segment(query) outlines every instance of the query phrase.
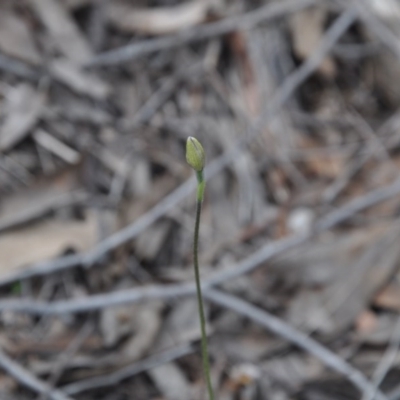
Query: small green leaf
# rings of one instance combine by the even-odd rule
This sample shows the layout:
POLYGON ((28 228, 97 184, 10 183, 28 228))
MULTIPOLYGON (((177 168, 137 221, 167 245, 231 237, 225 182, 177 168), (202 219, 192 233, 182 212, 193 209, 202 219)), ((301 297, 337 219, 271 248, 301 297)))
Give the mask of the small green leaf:
POLYGON ((202 145, 196 138, 192 137, 188 137, 186 144, 186 159, 188 163, 195 171, 200 172, 204 169, 205 163, 205 153, 202 145))

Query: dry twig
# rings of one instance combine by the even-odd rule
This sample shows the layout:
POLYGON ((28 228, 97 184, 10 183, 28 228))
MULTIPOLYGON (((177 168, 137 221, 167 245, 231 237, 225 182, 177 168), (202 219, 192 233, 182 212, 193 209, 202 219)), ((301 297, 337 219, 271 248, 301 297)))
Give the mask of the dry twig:
MULTIPOLYGON (((205 292, 213 286, 219 285, 231 279, 237 278, 252 271, 261 264, 286 251, 306 242, 312 237, 339 224, 365 209, 400 194, 400 179, 387 187, 377 189, 350 202, 346 205, 330 213, 316 222, 312 231, 302 235, 295 235, 268 244, 257 251, 236 265, 232 267, 202 279, 202 287, 205 292)), ((50 303, 27 300, 0 300, 0 310, 9 310, 25 312, 32 314, 45 315, 75 313, 85 312, 101 308, 153 299, 164 299, 195 295, 195 284, 191 282, 181 284, 169 285, 154 285, 138 288, 123 290, 117 292, 90 296, 90 297, 64 301, 58 301, 50 303)))
POLYGON ((99 376, 72 383, 63 387, 63 392, 74 395, 89 390, 102 388, 116 385, 123 380, 155 367, 172 361, 191 353, 193 349, 190 345, 186 344, 151 356, 145 359, 123 368, 105 376, 99 376))
MULTIPOLYGON (((84 254, 77 254, 35 264, 21 271, 0 279, 0 285, 8 284, 16 280, 29 278, 34 276, 47 274, 74 267, 79 265, 90 266, 102 259, 106 254, 136 237, 145 229, 174 207, 190 193, 195 188, 195 179, 189 179, 150 210, 139 218, 132 224, 112 235, 98 244, 94 249, 84 254)), ((342 13, 327 31, 319 46, 310 58, 305 62, 285 80, 277 94, 260 116, 250 127, 247 136, 236 144, 232 150, 213 161, 205 171, 206 178, 210 178, 225 168, 237 155, 248 142, 253 139, 264 129, 266 124, 271 123, 275 115, 286 102, 297 88, 311 75, 341 36, 355 20, 355 13, 352 8, 342 13)))
POLYGON ((383 380, 393 365, 400 346, 400 318, 398 318, 397 323, 392 333, 389 345, 381 360, 377 366, 372 377, 372 382, 374 386, 374 391, 368 394, 364 394, 363 400, 374 400, 376 396, 375 394, 378 390, 383 380))
POLYGON ((399 60, 400 58, 400 50, 397 36, 383 23, 373 14, 368 6, 357 1, 353 1, 354 5, 355 6, 360 17, 370 29, 378 38, 399 60))
MULTIPOLYGON (((310 337, 295 329, 278 318, 236 297, 211 288, 205 293, 205 297, 212 302, 236 312, 244 316, 265 327, 270 331, 296 345, 316 357, 329 367, 344 376, 358 388, 361 393, 368 396, 375 393, 375 388, 361 372, 353 367, 337 355, 310 337)), ((378 391, 376 391, 376 399, 383 400, 388 398, 385 395, 378 391)))
POLYGON ((280 17, 289 13, 294 12, 317 3, 315 0, 288 0, 283 2, 272 3, 243 15, 208 24, 206 25, 185 30, 177 34, 160 38, 145 40, 120 48, 106 52, 95 57, 86 65, 90 67, 110 65, 114 65, 129 61, 144 55, 156 52, 162 50, 167 50, 197 41, 208 39, 226 34, 238 29, 250 29, 263 22, 272 19, 280 17))
POLYGON ((54 389, 54 390, 46 383, 40 380, 33 375, 27 370, 7 356, 4 352, 0 351, 0 368, 1 368, 16 379, 19 382, 23 385, 36 392, 40 394, 45 394, 53 400, 73 400, 72 398, 64 394, 62 391, 54 389))
POLYGON ((40 78, 41 74, 36 70, 30 67, 21 61, 13 59, 0 53, 0 70, 17 76, 25 79, 30 80, 36 81, 40 78))

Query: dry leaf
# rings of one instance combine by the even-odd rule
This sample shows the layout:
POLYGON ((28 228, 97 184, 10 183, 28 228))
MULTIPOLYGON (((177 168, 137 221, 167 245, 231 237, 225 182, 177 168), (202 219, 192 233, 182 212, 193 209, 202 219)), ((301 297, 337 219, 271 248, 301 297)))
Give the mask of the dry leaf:
MULTIPOLYGON (((324 7, 313 7, 293 14, 292 18, 290 20, 290 27, 292 32, 294 52, 302 59, 306 59, 313 54, 324 34, 324 27, 327 11, 324 7)), ((320 65, 319 68, 319 72, 328 77, 332 78, 336 71, 335 65, 331 57, 326 57, 320 65)))
POLYGON ((290 388, 296 390, 305 382, 318 377, 321 373, 323 369, 321 362, 312 357, 307 357, 291 354, 290 355, 273 358, 265 362, 261 366, 263 380, 272 384, 277 382, 280 384, 290 388))
POLYGON ((278 265, 285 265, 286 276, 288 277, 290 263, 297 268, 293 272, 304 282, 309 281, 311 287, 305 288, 292 300, 288 315, 291 323, 307 331, 316 330, 331 333, 347 327, 352 324, 369 303, 376 293, 391 275, 396 267, 400 249, 397 245, 399 227, 395 223, 372 228, 368 231, 363 230, 339 239, 334 237, 324 243, 313 243, 301 250, 291 251, 279 258, 278 265))
POLYGON ((30 32, 28 27, 23 19, 14 14, 9 10, 0 9, 0 50, 9 56, 18 58, 26 62, 34 64, 41 64, 41 57, 32 39, 32 33, 30 32))
POLYGON ((134 244, 135 251, 138 256, 143 259, 151 260, 155 258, 161 249, 167 238, 171 230, 171 226, 170 221, 162 221, 156 223, 145 230, 136 240, 134 244))
POLYGON ((154 382, 160 391, 163 395, 163 398, 170 400, 186 400, 191 398, 191 388, 189 383, 187 379, 181 369, 174 363, 166 363, 168 364, 161 365, 151 369, 148 372, 154 382))
POLYGON ((0 216, 0 231, 2 231, 29 223, 46 215, 51 211, 71 204, 75 204, 83 201, 87 196, 84 192, 80 190, 77 180, 77 169, 71 168, 59 174, 43 179, 38 179, 31 183, 28 189, 19 191, 10 195, 6 196, 1 199, 0 216))
POLYGON ((136 33, 137 32, 145 34, 160 35, 170 33, 193 26, 200 23, 205 19, 209 5, 208 1, 191 1, 177 6, 142 9, 135 8, 123 3, 118 3, 114 1, 109 3, 107 13, 110 20, 114 26, 124 31, 136 33))
POLYGON ((3 400, 15 400, 14 396, 9 393, 11 393, 16 390, 18 386, 17 383, 11 376, 7 375, 0 374, 0 398, 3 400))
POLYGON ((324 157, 308 157, 306 161, 306 165, 309 170, 309 172, 315 174, 321 178, 325 178, 334 179, 342 173, 345 166, 342 157, 333 155, 328 155, 324 157))
POLYGON ((26 136, 34 126, 39 118, 43 109, 45 99, 42 93, 37 92, 32 86, 25 84, 21 84, 11 89, 7 96, 6 109, 6 118, 0 129, 0 151, 6 151, 12 148, 26 136))
POLYGON ((292 299, 288 314, 288 319, 292 325, 300 327, 307 331, 313 331, 317 330, 321 332, 332 332, 335 328, 334 324, 329 313, 321 302, 322 295, 320 290, 307 289, 303 289, 292 299))
POLYGON ((388 285, 381 291, 375 297, 373 302, 375 306, 391 310, 400 311, 400 283, 396 280, 388 285))
POLYGON ((165 321, 162 331, 155 347, 159 350, 173 346, 179 343, 183 343, 198 340, 200 339, 200 325, 198 315, 198 305, 196 299, 187 299, 183 302, 178 302, 169 315, 167 321, 165 321))
POLYGON ((377 317, 375 313, 369 310, 365 310, 361 312, 356 321, 356 329, 359 334, 367 334, 373 331, 376 329, 378 322, 377 317))
POLYGON ((59 59, 52 62, 50 68, 51 73, 59 80, 78 93, 92 97, 96 99, 103 100, 110 94, 110 87, 104 82, 92 74, 82 70, 75 64, 65 59, 59 59))
POLYGON ((65 8, 62 1, 50 0, 31 0, 32 5, 52 37, 59 48, 67 58, 79 64, 84 63, 90 60, 93 54, 88 43, 80 30, 65 8))
POLYGON ((384 314, 376 314, 375 317, 374 325, 370 327, 372 329, 364 330, 357 330, 357 339, 364 343, 375 345, 379 345, 386 344, 393 338, 393 333, 398 323, 398 316, 393 314, 382 313, 384 314))
POLYGON ((118 341, 124 335, 125 335, 131 331, 131 321, 136 311, 135 306, 122 306, 120 307, 110 307, 106 308, 101 311, 100 320, 100 330, 103 338, 104 346, 108 348, 115 346, 118 341))
POLYGON ((400 17, 400 5, 394 0, 368 0, 367 3, 369 3, 371 11, 375 13, 380 17, 387 19, 392 19, 397 22, 400 17))
POLYGON ((162 309, 162 303, 155 301, 146 305, 146 307, 139 307, 135 313, 132 322, 134 332, 135 332, 131 339, 127 342, 124 348, 123 354, 129 358, 135 360, 141 357, 152 347, 161 327, 162 321, 160 314, 162 309))
POLYGON ((227 383, 231 390, 235 392, 242 387, 247 386, 252 384, 256 381, 261 377, 261 372, 258 366, 254 364, 250 363, 244 363, 242 364, 234 365, 231 370, 229 375, 229 379, 227 383))
MULTIPOLYGON (((253 333, 248 331, 240 335, 234 334, 232 330, 228 337, 225 336, 213 338, 213 342, 218 348, 221 353, 228 354, 231 360, 238 360, 250 363, 256 363, 263 359, 266 355, 275 349, 277 345, 277 339, 273 339, 265 334, 253 333)), ((242 329, 243 320, 239 320, 237 325, 236 332, 242 329)), ((223 322, 218 321, 219 324, 223 323, 224 329, 229 330, 229 326, 223 322)), ((220 333, 218 326, 216 326, 216 330, 220 333)), ((226 315, 225 318, 229 318, 226 315)))
POLYGON ((260 98, 259 87, 257 84, 254 67, 249 53, 248 42, 249 40, 245 32, 239 30, 232 33, 228 36, 229 40, 229 44, 232 52, 235 57, 240 76, 240 84, 243 95, 243 99, 245 103, 246 110, 250 116, 255 117, 260 112, 260 98))
POLYGON ((26 265, 55 257, 59 255, 64 251, 68 249, 73 249, 77 251, 83 251, 89 249, 96 243, 97 233, 97 225, 95 217, 90 215, 85 220, 79 221, 71 221, 55 220, 45 221, 7 233, 0 235, 0 275, 4 276, 18 268, 22 268, 26 265))
POLYGON ((397 243, 398 241, 399 230, 398 226, 392 226, 383 233, 371 237, 372 241, 365 246, 362 253, 353 262, 349 270, 343 273, 340 279, 335 282, 325 291, 323 301, 335 324, 339 329, 347 326, 352 323, 359 313, 364 309, 376 292, 386 281, 391 275, 394 269, 397 265, 400 249, 397 243))
POLYGON ((35 141, 41 146, 62 159, 66 162, 72 164, 77 164, 80 160, 80 154, 76 151, 62 142, 52 135, 41 129, 40 129, 35 132, 33 136, 35 141))

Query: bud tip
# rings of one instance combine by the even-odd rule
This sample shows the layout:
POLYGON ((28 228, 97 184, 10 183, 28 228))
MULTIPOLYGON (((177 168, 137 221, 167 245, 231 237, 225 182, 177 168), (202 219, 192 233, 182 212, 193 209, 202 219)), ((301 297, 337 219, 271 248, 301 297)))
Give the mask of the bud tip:
POLYGON ((186 159, 188 163, 195 171, 199 172, 203 170, 205 165, 205 154, 204 149, 200 142, 196 138, 189 136, 186 143, 186 159))

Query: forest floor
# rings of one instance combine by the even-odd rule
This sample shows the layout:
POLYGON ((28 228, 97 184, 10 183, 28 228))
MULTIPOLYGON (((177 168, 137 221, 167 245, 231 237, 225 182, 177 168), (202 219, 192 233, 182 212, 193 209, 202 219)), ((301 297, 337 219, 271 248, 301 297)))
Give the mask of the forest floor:
POLYGON ((195 136, 204 146, 207 156, 207 183, 200 234, 200 259, 208 323, 212 375, 218 400, 292 400, 400 399, 400 179, 400 6, 397 1, 251 0, 139 0, 1 0, 0 7, 0 400, 206 400, 199 345, 200 333, 195 294, 192 249, 195 206, 195 176, 185 161, 186 137, 195 136))

